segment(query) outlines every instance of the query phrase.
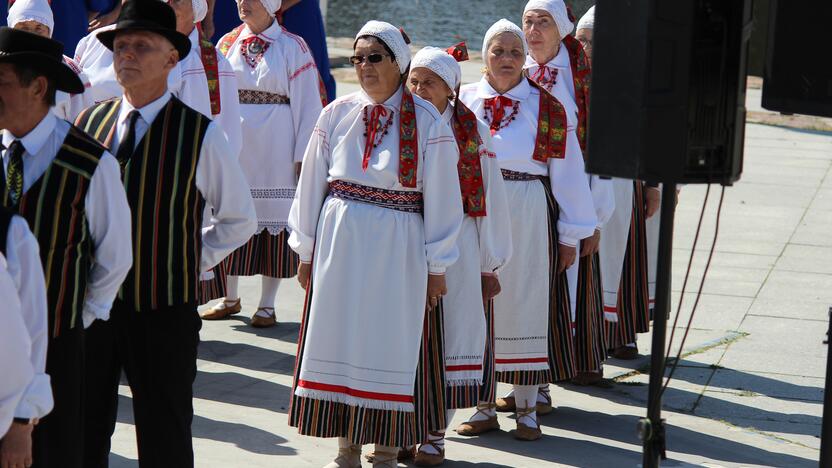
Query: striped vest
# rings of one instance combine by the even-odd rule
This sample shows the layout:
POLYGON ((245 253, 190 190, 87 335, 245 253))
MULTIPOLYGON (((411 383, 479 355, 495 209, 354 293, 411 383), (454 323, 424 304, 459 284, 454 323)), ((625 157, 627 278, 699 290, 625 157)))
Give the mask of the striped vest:
MULTIPOLYGON (((202 216, 205 202, 196 186, 196 171, 203 141, 210 119, 172 97, 150 125, 124 169, 122 177, 132 214, 133 242, 133 266, 119 292, 120 299, 139 311, 196 303, 200 261, 202 243, 201 238, 202 216)), ((75 123, 109 148, 114 137, 121 100, 115 99, 100 103, 82 112, 75 123)))
MULTIPOLYGON (((22 196, 17 211, 27 222, 38 243, 45 279, 49 317, 49 332, 52 337, 58 337, 62 332, 82 325, 82 315, 89 272, 92 264, 93 246, 86 217, 85 201, 88 188, 105 148, 75 127, 71 126, 60 149, 44 173, 22 196)), ((4 176, 0 178, 3 206, 12 207, 4 176)))

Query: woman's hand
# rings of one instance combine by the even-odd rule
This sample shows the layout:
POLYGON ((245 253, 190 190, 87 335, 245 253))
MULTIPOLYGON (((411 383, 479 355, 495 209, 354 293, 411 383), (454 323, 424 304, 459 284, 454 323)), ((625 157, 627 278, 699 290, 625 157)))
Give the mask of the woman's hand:
POLYGON ((576 247, 558 243, 558 248, 558 274, 562 273, 568 269, 574 263, 576 259, 577 253, 576 247))
POLYGON ((597 228, 592 237, 581 240, 581 252, 580 256, 583 257, 593 255, 599 251, 601 233, 597 228))
POLYGON ((653 216, 657 213, 660 208, 661 204, 661 192, 659 188, 655 187, 645 187, 644 195, 645 201, 645 215, 647 219, 651 218, 653 216))
POLYGON ((302 288, 306 291, 311 273, 311 263, 306 263, 300 262, 299 264, 297 278, 302 288))
POLYGON ((445 278, 444 274, 439 275, 429 274, 428 277, 427 294, 426 309, 431 310, 437 306, 440 298, 447 293, 445 278))
POLYGON ((485 304, 490 300, 497 296, 501 291, 501 286, 498 278, 496 274, 482 273, 481 278, 483 300, 485 304))

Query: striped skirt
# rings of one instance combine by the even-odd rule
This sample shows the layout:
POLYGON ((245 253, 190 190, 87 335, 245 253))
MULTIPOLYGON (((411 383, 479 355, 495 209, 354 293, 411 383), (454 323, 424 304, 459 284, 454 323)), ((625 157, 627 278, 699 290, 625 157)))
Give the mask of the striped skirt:
POLYGON ((641 182, 635 181, 633 195, 633 208, 629 235, 623 265, 617 307, 619 321, 615 323, 605 321, 607 344, 608 349, 614 349, 636 341, 638 333, 644 333, 649 331, 650 322, 648 276, 647 242, 645 224, 646 218, 644 200, 644 190, 641 182))
MULTIPOLYGON (((496 371, 496 379, 501 382, 516 385, 538 385, 572 379, 575 375, 574 346, 571 325, 571 318, 568 282, 566 273, 557 274, 558 256, 558 236, 557 229, 558 207, 547 178, 536 178, 536 180, 520 179, 512 180, 512 173, 505 174, 509 171, 503 171, 507 187, 512 183, 535 184, 542 184, 546 199, 548 235, 548 311, 547 340, 548 368, 543 370, 524 370, 496 371)), ((508 314, 514 312, 496 310, 495 314, 508 314)), ((523 260, 515 257, 514 262, 523 260)), ((498 358, 495 364, 500 364, 498 358)))
POLYGON ((262 275, 274 278, 290 278, 295 276, 297 272, 299 257, 288 245, 289 232, 285 229, 277 235, 270 234, 265 228, 263 231, 255 235, 245 244, 234 251, 226 260, 227 275, 238 276, 247 276, 262 275))
POLYGON ((212 279, 200 281, 198 295, 199 295, 198 304, 202 305, 216 299, 224 298, 227 292, 226 285, 227 269, 225 260, 213 268, 214 277, 212 279))
POLYGON ((575 372, 601 372, 607 349, 605 331, 605 321, 603 315, 603 294, 601 286, 600 263, 600 257, 597 253, 592 256, 581 257, 579 265, 575 322, 575 372))
POLYGON ((304 349, 307 345, 305 337, 308 327, 308 316, 314 283, 310 280, 307 291, 298 341, 298 345, 289 411, 289 426, 298 428, 298 434, 324 438, 343 437, 358 445, 375 444, 397 447, 410 447, 425 439, 429 430, 444 430, 446 426, 444 400, 444 358, 441 345, 442 332, 441 305, 425 315, 421 348, 415 383, 414 412, 372 409, 335 402, 302 397, 295 395, 304 349))

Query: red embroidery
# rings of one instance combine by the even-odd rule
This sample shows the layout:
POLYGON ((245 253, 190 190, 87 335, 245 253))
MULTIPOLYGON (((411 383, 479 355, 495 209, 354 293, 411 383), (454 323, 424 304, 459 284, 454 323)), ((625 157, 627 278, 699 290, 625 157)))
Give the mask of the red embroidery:
POLYGON ((464 213, 472 217, 479 217, 486 216, 486 201, 480 157, 480 149, 483 143, 477 128, 477 119, 472 111, 457 99, 455 103, 454 114, 452 121, 452 127, 460 153, 458 165, 458 172, 464 213))
POLYGON ((270 46, 270 43, 256 36, 251 36, 241 41, 241 53, 250 67, 254 68, 259 63, 270 46))
POLYGON ((552 95, 533 80, 529 79, 529 83, 540 91, 540 98, 537 134, 533 159, 540 162, 545 163, 551 158, 561 159, 565 157, 566 147, 567 121, 565 110, 560 102, 552 95))
POLYGON ((375 105, 375 106, 368 106, 363 109, 363 119, 365 127, 365 147, 362 162, 362 170, 366 172, 374 149, 381 143, 388 132, 389 127, 393 119, 393 112, 388 113, 387 109, 382 105, 375 105), (382 124, 381 117, 387 117, 386 122, 382 124), (367 110, 372 107, 372 110, 367 110))
POLYGON ((539 65, 538 71, 531 75, 531 79, 535 81, 548 91, 551 92, 557 81, 558 69, 544 65, 539 65))
POLYGON ((418 156, 418 134, 414 101, 412 95, 405 85, 403 85, 403 93, 400 112, 400 140, 399 144, 400 148, 399 163, 399 180, 402 186, 412 188, 416 187, 417 178, 418 156))
POLYGON ((516 102, 509 98, 504 96, 497 96, 497 97, 485 99, 484 104, 485 117, 490 123, 490 131, 493 136, 502 129, 507 127, 516 117, 519 112, 519 102, 516 102), (507 117, 505 110, 509 106, 513 107, 511 112, 507 117))
POLYGON ((569 53, 575 92, 575 98, 578 111, 578 124, 576 130, 577 137, 581 148, 584 152, 584 158, 586 158, 586 148, 587 138, 588 116, 590 102, 591 66, 589 61, 580 42, 570 35, 563 39, 563 43, 569 53))
POLYGON ((242 24, 234 29, 226 35, 222 37, 218 45, 218 49, 223 55, 227 57, 230 49, 236 41, 242 32, 246 24, 242 24))
POLYGON ((450 55, 455 58, 457 62, 461 62, 469 60, 469 56, 466 42, 461 42, 457 44, 446 49, 446 52, 450 55))
POLYGON ((207 81, 212 115, 217 116, 221 111, 221 102, 219 76, 218 62, 216 50, 211 42, 202 38, 201 26, 198 26, 200 41, 200 56, 204 71, 207 81))
POLYGON ((311 69, 316 68, 315 65, 314 60, 313 62, 309 62, 304 65, 296 70, 289 78, 290 82, 291 81, 295 79, 302 73, 307 70, 311 69))

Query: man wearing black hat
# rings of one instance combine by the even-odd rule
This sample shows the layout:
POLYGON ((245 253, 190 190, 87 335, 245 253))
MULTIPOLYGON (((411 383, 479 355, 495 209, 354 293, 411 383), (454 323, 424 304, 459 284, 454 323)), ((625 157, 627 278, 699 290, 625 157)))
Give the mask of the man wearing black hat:
POLYGON ((114 68, 125 97, 101 103, 80 113, 77 124, 112 150, 121 164, 123 181, 132 212, 134 265, 121 288, 109 322, 97 321, 90 329, 87 351, 90 361, 87 374, 85 468, 106 467, 117 413, 117 394, 120 372, 123 367, 132 392, 140 465, 144 467, 193 467, 193 454, 190 429, 193 415, 192 394, 201 321, 197 313, 198 278, 253 235, 256 225, 254 208, 246 181, 235 158, 229 157, 229 145, 221 128, 171 95, 166 84, 169 72, 192 50, 188 37, 176 31, 176 17, 170 6, 157 0, 129 0, 123 4, 116 27, 96 37, 113 52, 114 68), (202 230, 204 204, 213 206, 213 216, 202 230))
POLYGON ((35 426, 32 434, 34 466, 82 467, 83 430, 82 419, 82 386, 84 375, 84 328, 97 318, 107 319, 116 294, 131 265, 131 252, 124 247, 130 236, 129 206, 119 178, 119 165, 102 145, 69 123, 59 119, 50 111, 57 90, 76 94, 84 89, 76 73, 62 62, 63 46, 55 40, 3 27, 0 31, 0 127, 2 131, 2 159, 5 177, 0 177, 0 203, 25 218, 38 242, 47 291, 48 319, 48 347, 45 368, 51 379, 54 409, 35 426))

